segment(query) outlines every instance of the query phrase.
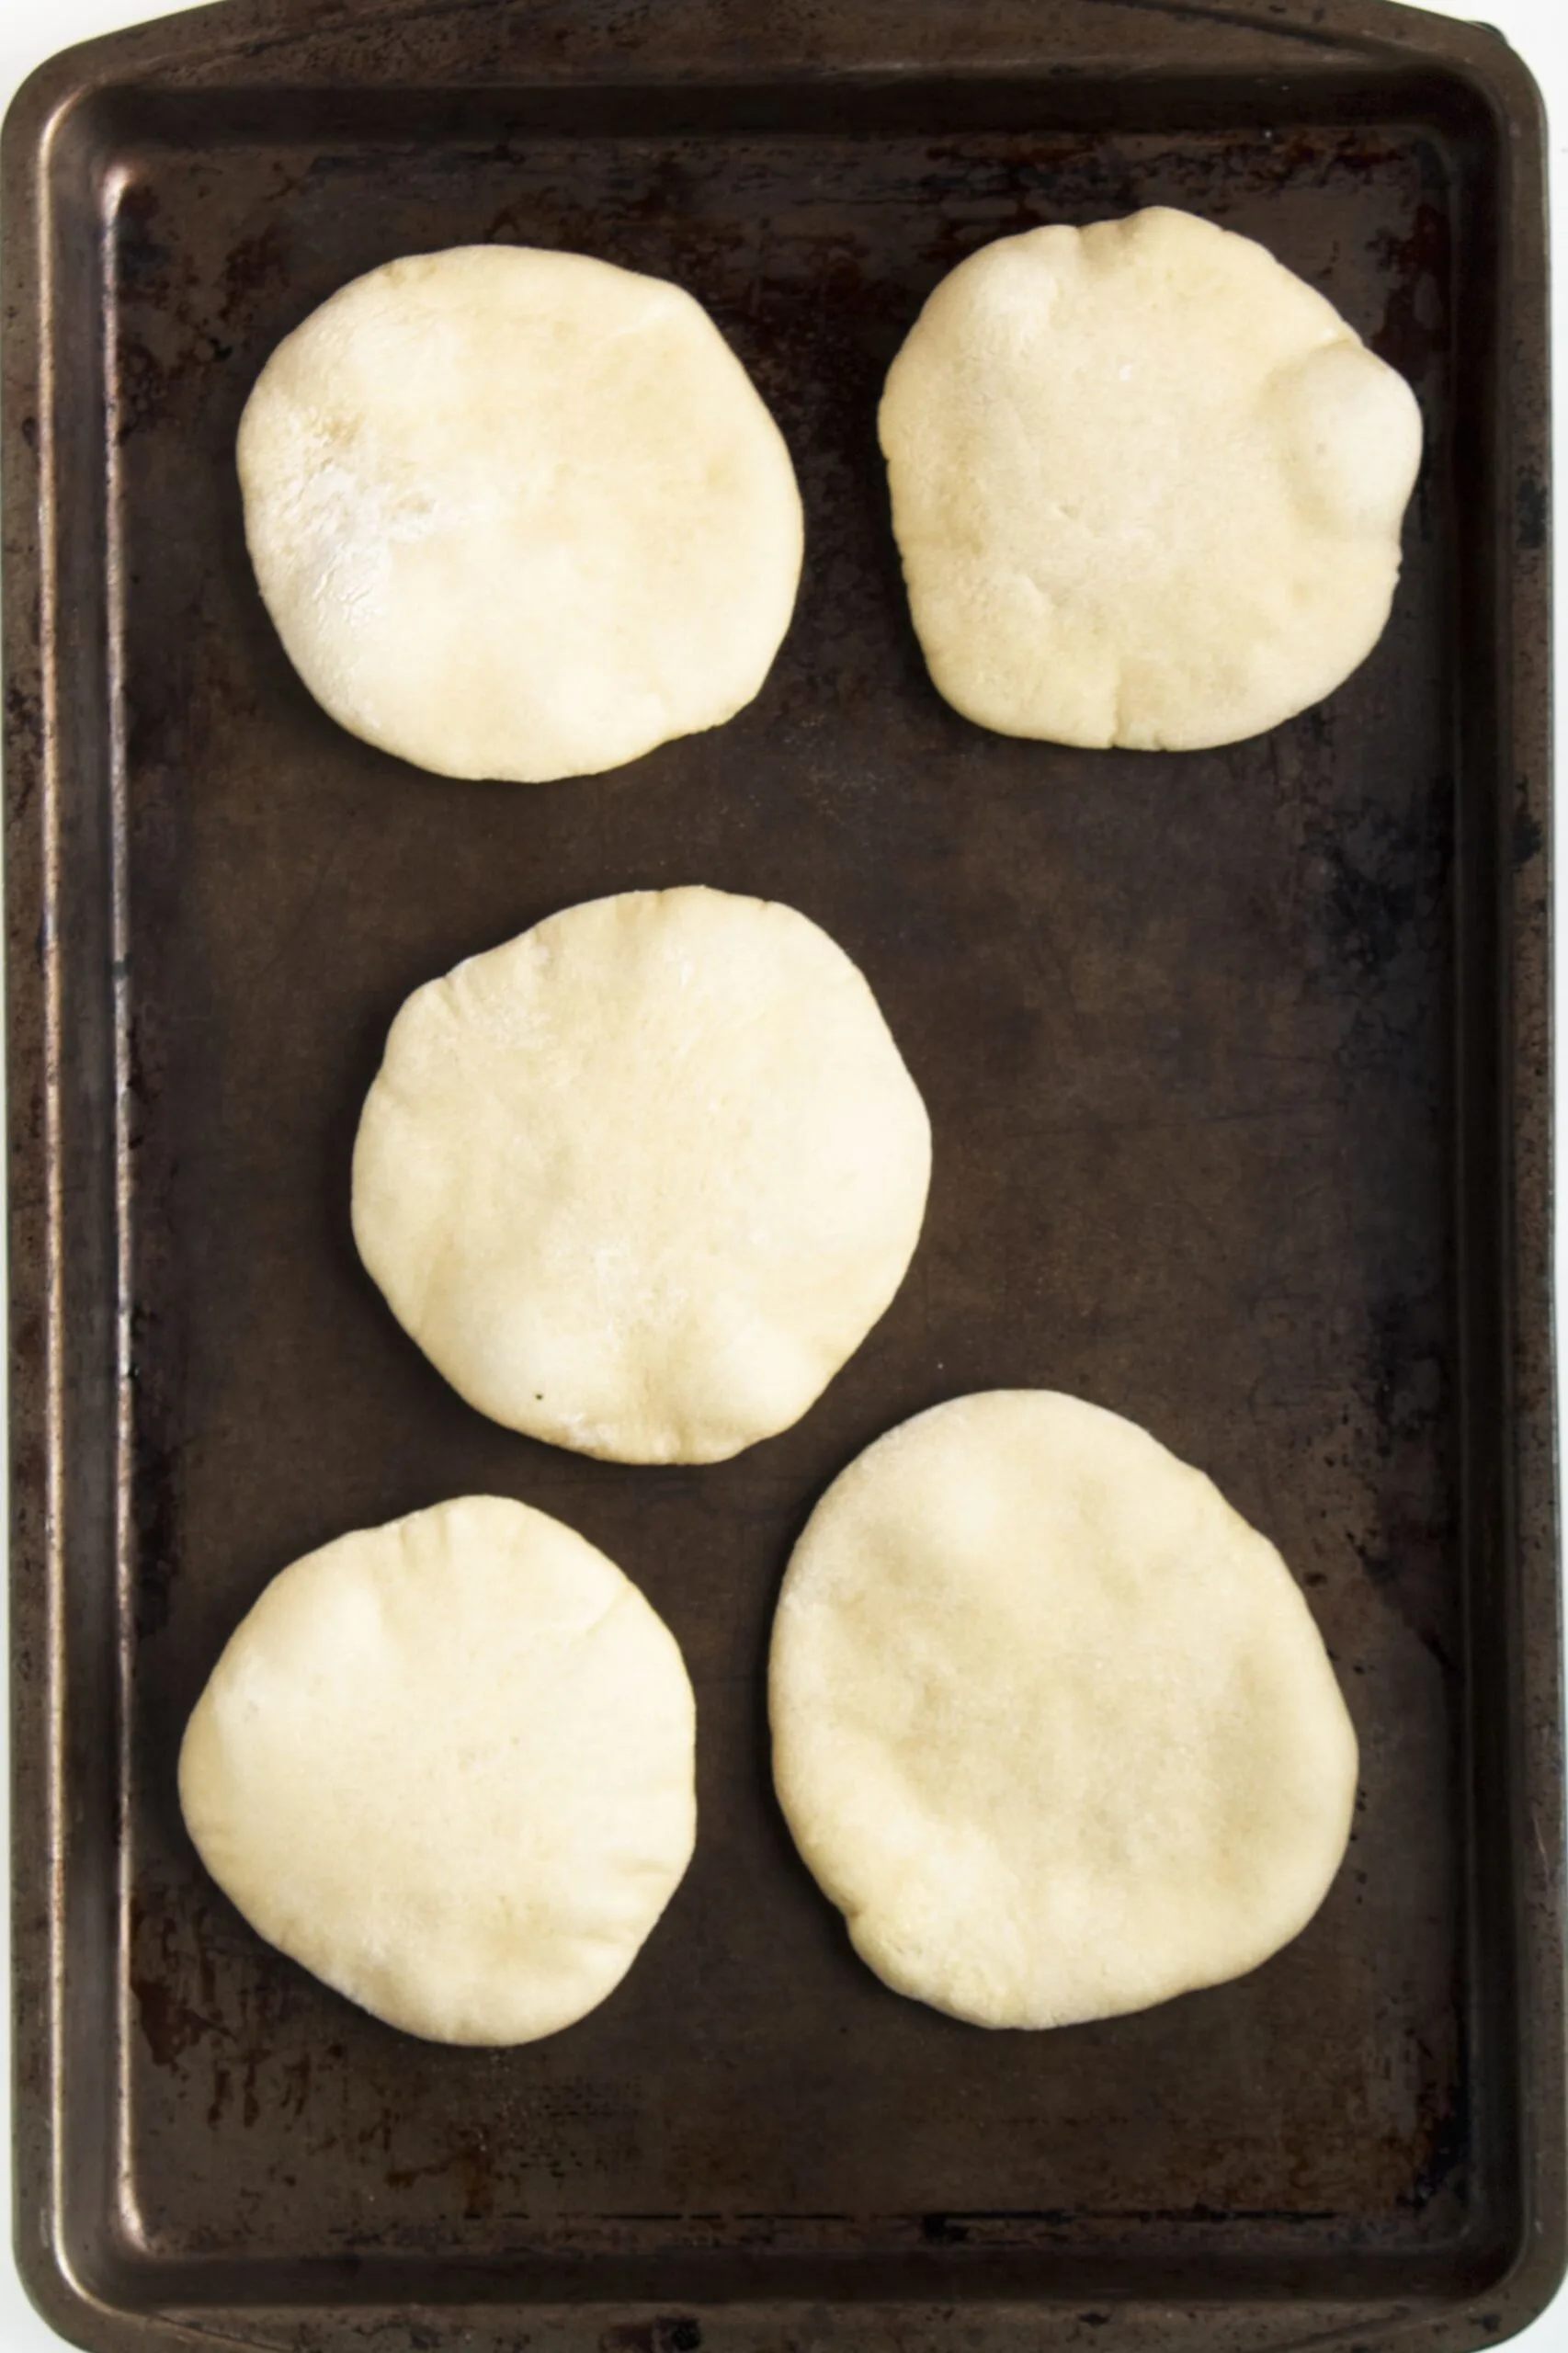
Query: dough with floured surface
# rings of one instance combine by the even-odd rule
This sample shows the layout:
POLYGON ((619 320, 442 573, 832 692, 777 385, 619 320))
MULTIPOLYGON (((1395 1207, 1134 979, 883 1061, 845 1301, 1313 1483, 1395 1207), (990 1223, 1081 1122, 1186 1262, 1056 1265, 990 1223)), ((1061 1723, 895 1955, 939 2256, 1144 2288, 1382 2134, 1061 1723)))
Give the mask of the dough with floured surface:
POLYGON ((179 1761, 180 1799, 190 1835, 213 1878, 262 1936, 367 2010, 414 2035, 453 2043, 513 2045, 560 2030, 590 2011, 619 1984, 681 1879, 695 1843, 694 1702, 676 1643, 643 1597, 613 1563, 563 1524, 512 1500, 467 1496, 331 1542, 277 1575, 231 1639, 188 1723, 179 1761))
POLYGON ((966 259, 936 288, 889 371, 879 425, 914 621, 935 684, 958 710, 994 731, 1077 745, 1190 750, 1262 733, 1328 695, 1368 656, 1385 626, 1399 570, 1401 522, 1420 464, 1421 418, 1408 384, 1367 348, 1328 301, 1255 242, 1176 210, 1157 207, 1081 229, 1051 225, 996 241, 966 259))
POLYGON ((470 1404, 512 1427, 588 1454, 647 1462, 718 1461, 790 1425, 805 1412, 893 1299, 920 1233, 931 1160, 927 1114, 865 979, 844 951, 807 917, 780 904, 697 887, 622 894, 568 909, 415 993, 398 1016, 362 1116, 353 1163, 353 1225, 361 1257, 404 1327, 470 1404))
POLYGON ((1233 1512, 1211 1483, 1130 1422, 1070 1396, 1028 1391, 971 1394, 921 1415, 871 1446, 827 1490, 791 1556, 777 1613, 768 1675, 776 1789, 800 1850, 869 1965, 893 1989, 984 2027, 1049 2027, 1132 2011, 1250 1971, 1298 1933, 1318 1907, 1344 1856, 1355 1798, 1358 1746, 1330 1663, 1301 1595, 1274 1548, 1233 1512))
POLYGON ((604 770, 733 716, 760 688, 790 621, 803 549, 801 502, 786 445, 744 369, 700 304, 676 286, 578 254, 482 245, 394 260, 342 288, 282 341, 263 369, 242 417, 237 451, 249 548, 264 599, 293 664, 316 698, 346 729, 444 776, 537 781, 604 770))

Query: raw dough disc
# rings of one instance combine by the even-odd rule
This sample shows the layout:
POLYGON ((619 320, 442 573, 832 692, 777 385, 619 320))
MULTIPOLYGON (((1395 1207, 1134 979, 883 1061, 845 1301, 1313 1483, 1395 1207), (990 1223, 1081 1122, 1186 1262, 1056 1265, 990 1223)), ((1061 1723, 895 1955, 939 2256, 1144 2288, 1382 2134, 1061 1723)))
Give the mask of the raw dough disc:
POLYGON ((800 1850, 869 1965, 892 1988, 984 2027, 1050 2027, 1134 2010, 1250 1971, 1299 1932, 1320 1904, 1346 1847, 1356 1787, 1357 1744, 1332 1668, 1301 1595, 1276 1551, 1229 1507, 1210 1481, 1123 1418, 1052 1392, 998 1392, 968 1396, 914 1418, 872 1446, 826 1492, 790 1559, 773 1632, 769 1684, 776 1787, 800 1850))
POLYGON ((1087 227, 1046 226, 986 245, 937 285, 892 367, 881 408, 881 433, 914 620, 936 686, 967 717, 1001 733, 1079 745, 1186 749, 1233 742, 1267 730, 1324 698, 1367 657, 1384 628, 1400 567, 1400 528, 1422 450, 1419 409, 1404 380, 1369 351, 1327 301, 1250 240, 1175 210, 1156 208, 1087 227))
POLYGON ((717 1461, 795 1423, 892 1301, 918 1239, 929 1176, 930 1129, 923 1104, 865 980, 843 950, 804 915, 778 904, 690 887, 613 897, 570 908, 414 994, 398 1015, 362 1117, 354 1159, 353 1226, 363 1260, 405 1328, 468 1402, 506 1425, 590 1455, 652 1462, 717 1461))
POLYGON ((237 448, 247 540, 263 597, 290 658, 312 692, 347 729, 442 775, 534 781, 600 771, 730 718, 758 692, 790 621, 801 569, 803 521, 795 476, 783 439, 742 365, 700 305, 677 287, 579 254, 487 245, 398 259, 342 288, 283 341, 265 366, 244 413, 237 448))
POLYGON ((260 1935, 366 2009, 412 2034, 455 2044, 525 2043, 570 2025, 604 2000, 626 1973, 684 1874, 695 1839, 694 1700, 676 1642, 642 1596, 610 1561, 561 1522, 514 1501, 472 1495, 336 1540, 277 1575, 231 1639, 188 1723, 179 1763, 180 1799, 189 1833, 209 1871, 260 1935))

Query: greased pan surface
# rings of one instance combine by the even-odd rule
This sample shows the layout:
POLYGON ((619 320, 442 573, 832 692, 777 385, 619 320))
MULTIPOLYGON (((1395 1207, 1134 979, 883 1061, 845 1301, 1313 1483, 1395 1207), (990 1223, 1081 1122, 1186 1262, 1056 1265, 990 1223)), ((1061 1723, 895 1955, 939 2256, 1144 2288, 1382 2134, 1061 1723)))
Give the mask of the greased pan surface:
POLYGON ((29 87, 7 128, 6 565, 15 1392, 13 1573, 20 2253, 31 2286, 63 2329, 92 2346, 602 2347, 611 2353, 1380 2341, 1478 2347, 1538 2310, 1560 2269, 1563 2180, 1558 1631, 1548 1342, 1547 652, 1541 128, 1529 80, 1496 37, 1384 6, 946 6, 309 7, 238 1, 62 58, 29 87), (1363 1790, 1347 1867, 1307 1934, 1256 1975, 1139 2017, 1042 2036, 984 2035, 892 1996, 867 1972, 794 1855, 768 1789, 762 1675, 770 1610, 790 1544, 824 1485, 874 1435, 943 1396, 1007 1383, 1073 1389, 1148 1424, 1277 1541, 1307 1589, 1358 1722, 1363 1790), (576 899, 690 880, 785 898, 824 925, 866 970, 933 1112, 937 1165, 926 1238, 890 1315, 798 1428, 711 1470, 631 1470, 550 1451, 470 1413, 395 1328, 351 1247, 348 1150, 390 1018, 410 987, 576 899), (808 557, 798 617, 764 695, 734 722, 607 777, 535 789, 434 780, 335 730, 292 676, 248 574, 232 453, 242 403, 274 343, 343 280, 398 253, 489 239, 566 244, 676 278, 710 306, 780 420, 807 501, 808 557), (994 235, 1171 201, 1256 236, 1329 297, 1418 392, 1427 443, 1392 627, 1331 702, 1259 741, 1200 756, 1090 755, 983 733, 936 697, 907 622, 874 435, 881 377, 929 287, 994 235), (205 1880, 180 1827, 173 1773, 182 1722, 231 1628, 274 1570, 327 1537, 469 1489, 520 1496, 576 1525, 640 1582, 683 1643, 699 1699, 699 1847, 688 1879, 621 1991, 572 2032, 516 2052, 444 2052, 394 2036, 263 1947, 205 1880))

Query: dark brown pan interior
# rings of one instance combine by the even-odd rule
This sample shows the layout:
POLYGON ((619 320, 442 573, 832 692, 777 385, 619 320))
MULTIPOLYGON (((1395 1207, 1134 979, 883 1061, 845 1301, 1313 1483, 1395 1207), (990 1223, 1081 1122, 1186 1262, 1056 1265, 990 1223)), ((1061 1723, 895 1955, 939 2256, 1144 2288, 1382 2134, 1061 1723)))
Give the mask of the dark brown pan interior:
POLYGON ((1500 1058, 1510 860, 1539 848, 1498 764, 1496 450, 1499 131, 1458 76, 1333 69, 1285 77, 922 79, 829 88, 125 92, 81 108, 56 142, 57 329, 76 341, 60 414, 59 494, 78 563, 79 740, 104 753, 67 847, 73 1407, 81 1458, 69 1608, 73 1864, 63 2137, 75 2261, 127 2307, 774 2298, 1460 2298, 1505 2271, 1525 2231, 1508 1711, 1520 1619, 1506 1571, 1509 1412, 1501 1306, 1511 1074, 1500 1058), (1364 1783, 1349 1860, 1310 1930, 1255 1976, 1137 2017, 1048 2035, 981 2034, 890 1995, 863 1969, 794 1855, 769 1791, 761 1680, 770 1609, 791 1540, 827 1480, 892 1422, 970 1388, 1038 1384, 1076 1391, 1147 1424, 1277 1540, 1310 1596, 1359 1729, 1364 1783), (412 986, 559 907, 606 892, 694 881, 783 898, 819 920, 864 967, 931 1108, 937 1152, 928 1227, 906 1286, 873 1337, 796 1430, 712 1470, 628 1470, 544 1449, 476 1417, 402 1337, 354 1256, 347 1209, 350 1139, 390 1017, 412 986), (344 279, 401 252, 489 240, 571 245, 676 279, 709 305, 778 417, 801 476, 810 550, 797 620, 763 696, 733 724, 601 779, 534 789, 436 781, 338 733, 291 674, 248 574, 231 450, 242 403, 273 344, 344 279), (1082 754, 978 732, 931 690, 905 614, 873 429, 881 376, 929 287, 977 244, 1047 219, 1084 222, 1164 201, 1261 238, 1412 381, 1427 436, 1393 620, 1372 659, 1325 705, 1256 742, 1192 756, 1082 754), (179 1825, 173 1772, 182 1722, 230 1629, 276 1568, 331 1535, 467 1490, 519 1495, 576 1525, 639 1580, 683 1643, 700 1704, 700 1844, 689 1876, 623 1989, 568 2034, 509 2053, 433 2050, 383 2029, 262 1946, 203 1877, 179 1825), (114 1300, 130 1360, 120 1480, 112 1476, 114 1300), (106 1140, 120 1086, 122 1218, 106 1140))

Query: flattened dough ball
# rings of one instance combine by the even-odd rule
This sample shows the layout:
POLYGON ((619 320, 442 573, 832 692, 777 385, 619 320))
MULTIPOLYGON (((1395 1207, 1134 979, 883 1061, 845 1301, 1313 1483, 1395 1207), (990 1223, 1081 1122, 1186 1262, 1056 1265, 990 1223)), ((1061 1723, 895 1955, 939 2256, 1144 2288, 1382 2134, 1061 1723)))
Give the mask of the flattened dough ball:
POLYGON ((865 980, 846 954, 807 917, 777 903, 693 887, 611 897, 569 909, 415 993, 398 1015, 358 1129, 353 1172, 353 1225, 361 1257, 403 1326, 469 1403, 509 1427, 587 1454, 647 1463, 720 1461, 799 1420, 888 1306, 903 1279, 922 1226, 931 1156, 927 1114, 865 980))
POLYGON ((1346 1849, 1356 1788, 1357 1744, 1333 1671, 1303 1598, 1276 1551, 1230 1508, 1209 1480, 1123 1418, 1052 1392, 997 1392, 964 1397, 904 1423, 861 1455, 824 1495, 790 1561, 772 1637, 769 1701, 777 1790, 800 1850, 870 1968, 895 1990, 982 2026, 1046 2028, 1135 2010, 1250 1971, 1299 1932, 1322 1901, 1346 1849))
POLYGON ((398 259, 345 286, 285 338, 265 366, 243 415, 237 451, 249 547, 261 592, 291 661, 315 697, 346 729, 443 776, 537 781, 604 770, 732 717, 759 691, 790 619, 802 558, 801 505, 786 445, 745 371, 699 303, 675 285, 577 254, 486 245, 398 259))
POLYGON ((1051 225, 997 241, 968 258, 936 288, 893 363, 881 402, 880 429, 913 617, 934 682, 959 711, 997 732, 1078 745, 1187 749, 1233 742, 1267 730, 1327 696, 1368 656, 1385 626, 1400 566, 1400 527, 1421 458, 1420 412, 1405 381, 1369 351, 1328 302, 1255 242, 1176 210, 1155 208, 1083 229, 1051 225))
POLYGON ((406 2032, 451 2044, 525 2043, 569 2026, 605 1999, 625 1975, 684 1874, 695 1839, 694 1700, 676 1642, 642 1596, 610 1561, 562 1523, 514 1501, 472 1495, 338 1539, 276 1576, 229 1642, 188 1723, 179 1763, 180 1801, 192 1839, 211 1875, 261 1936, 364 2008, 406 2032))

